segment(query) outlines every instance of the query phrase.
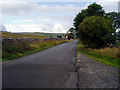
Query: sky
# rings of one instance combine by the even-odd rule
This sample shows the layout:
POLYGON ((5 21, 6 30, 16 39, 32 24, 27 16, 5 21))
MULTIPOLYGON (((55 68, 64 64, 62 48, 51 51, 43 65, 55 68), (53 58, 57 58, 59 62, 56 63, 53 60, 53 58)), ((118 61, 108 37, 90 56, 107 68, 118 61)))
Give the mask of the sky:
POLYGON ((88 5, 89 5, 95 2, 98 4, 102 5, 103 9, 107 12, 118 11, 118 1, 120 1, 120 0, 82 0, 44 0, 44 3, 43 0, 4 0, 0 0, 0 28, 2 28, 4 32, 4 30, 6 30, 12 32, 35 32, 54 33, 66 33, 69 28, 73 26, 73 21, 77 13, 81 11, 82 9, 86 9, 88 5))

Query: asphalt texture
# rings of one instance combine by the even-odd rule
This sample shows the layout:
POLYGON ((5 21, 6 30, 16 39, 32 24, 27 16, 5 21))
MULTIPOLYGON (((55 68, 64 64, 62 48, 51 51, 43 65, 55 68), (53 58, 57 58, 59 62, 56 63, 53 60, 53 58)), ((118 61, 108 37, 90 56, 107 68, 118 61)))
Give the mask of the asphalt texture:
POLYGON ((78 53, 77 66, 80 68, 77 70, 78 74, 78 88, 114 88, 118 89, 120 84, 119 83, 118 70, 119 72, 118 68, 113 67, 106 65, 104 65, 104 64, 89 58, 84 54, 80 52, 78 53))
MULTIPOLYGON (((59 45, 54 47, 37 53, 27 56, 14 60, 12 60, 8 62, 3 63, 2 68, 2 87, 5 88, 65 88, 66 82, 70 74, 70 72, 74 72, 74 65, 75 59, 74 59, 76 54, 77 40, 70 42, 59 45)), ((75 78, 74 81, 77 81, 75 78)), ((72 74, 72 76, 76 76, 74 75, 72 74)))

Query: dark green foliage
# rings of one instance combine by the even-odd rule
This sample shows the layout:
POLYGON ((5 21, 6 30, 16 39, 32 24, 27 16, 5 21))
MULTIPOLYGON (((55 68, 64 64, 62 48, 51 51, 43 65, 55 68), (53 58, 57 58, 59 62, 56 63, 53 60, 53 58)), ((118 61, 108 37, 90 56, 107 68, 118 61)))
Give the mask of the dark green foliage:
POLYGON ((70 33, 65 35, 68 36, 68 40, 73 39, 74 35, 73 33, 70 33))
POLYGON ((114 39, 110 37, 112 37, 112 33, 116 32, 115 31, 115 30, 112 25, 112 21, 99 16, 92 16, 90 17, 86 17, 80 24, 78 28, 79 29, 77 33, 78 36, 83 43, 84 44, 88 46, 88 47, 95 48, 100 48, 105 46, 109 43, 113 42, 114 41, 109 39, 114 39))
POLYGON ((15 42, 9 43, 11 42, 6 42, 4 43, 3 44, 3 48, 2 46, 3 51, 5 51, 11 53, 17 53, 15 52, 24 53, 26 51, 32 50, 31 49, 29 45, 28 47, 28 43, 24 42, 21 42, 17 43, 19 42, 15 42))
POLYGON ((86 9, 87 13, 87 16, 102 16, 100 17, 104 16, 105 12, 106 11, 104 11, 102 6, 95 3, 94 3, 90 5, 89 4, 87 11, 86 9))
POLYGON ((119 28, 120 28, 120 13, 114 12, 108 12, 110 13, 106 13, 105 16, 107 18, 111 20, 113 20, 114 26, 116 29, 119 28))
POLYGON ((82 11, 78 13, 74 20, 74 23, 73 23, 77 33, 77 37, 79 37, 83 42, 83 44, 85 44, 89 47, 96 48, 100 48, 106 46, 111 43, 114 44, 115 44, 116 38, 115 33, 115 29, 120 28, 120 13, 115 12, 105 13, 105 11, 104 11, 102 6, 98 4, 94 3, 90 5, 89 5, 87 9, 80 10, 82 11), (96 17, 88 18, 92 16, 94 16, 96 17), (114 33, 113 35, 111 34, 114 33))
POLYGON ((86 10, 82 10, 82 11, 78 13, 74 20, 74 24, 73 22, 75 29, 76 27, 76 32, 78 30, 78 26, 86 16, 86 10))
POLYGON ((78 13, 74 20, 74 27, 76 28, 76 32, 78 30, 78 26, 83 20, 85 18, 89 16, 104 16, 105 12, 106 11, 104 11, 102 6, 95 3, 94 3, 90 5, 89 5, 87 9, 84 10, 84 9, 80 12, 78 13))
POLYGON ((57 38, 62 38, 62 36, 60 35, 58 35, 57 38))
POLYGON ((73 27, 71 27, 68 31, 67 33, 74 33, 72 34, 76 33, 75 28, 73 27))

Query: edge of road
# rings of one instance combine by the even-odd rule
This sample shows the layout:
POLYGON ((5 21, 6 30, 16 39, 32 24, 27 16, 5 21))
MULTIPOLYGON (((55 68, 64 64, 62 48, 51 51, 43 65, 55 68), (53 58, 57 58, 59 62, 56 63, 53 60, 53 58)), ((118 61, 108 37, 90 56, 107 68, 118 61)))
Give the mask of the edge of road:
MULTIPOLYGON (((77 72, 79 68, 78 65, 78 61, 79 61, 77 57, 77 48, 76 46, 76 50, 75 57, 73 59, 73 66, 74 64, 73 69, 74 67, 73 72, 71 72, 69 73, 69 77, 67 81, 66 82, 65 87, 68 88, 78 88, 78 83, 79 77, 77 76, 79 76, 77 72)), ((78 44, 78 41, 75 43, 78 44)))

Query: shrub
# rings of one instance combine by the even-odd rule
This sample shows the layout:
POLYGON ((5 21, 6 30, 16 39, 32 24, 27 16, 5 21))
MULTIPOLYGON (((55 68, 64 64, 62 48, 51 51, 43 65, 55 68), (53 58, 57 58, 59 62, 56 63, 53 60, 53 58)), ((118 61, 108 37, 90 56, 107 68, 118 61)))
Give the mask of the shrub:
POLYGON ((115 41, 113 37, 112 38, 112 33, 116 32, 115 31, 115 30, 112 25, 112 21, 109 20, 102 17, 93 16, 89 17, 88 17, 84 19, 82 23, 81 22, 78 28, 79 29, 77 33, 78 36, 82 42, 84 44, 91 48, 99 48, 103 47, 102 48, 106 46, 107 44, 112 42, 113 43, 115 41))

